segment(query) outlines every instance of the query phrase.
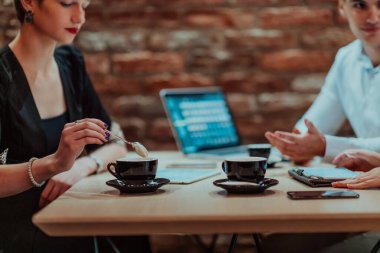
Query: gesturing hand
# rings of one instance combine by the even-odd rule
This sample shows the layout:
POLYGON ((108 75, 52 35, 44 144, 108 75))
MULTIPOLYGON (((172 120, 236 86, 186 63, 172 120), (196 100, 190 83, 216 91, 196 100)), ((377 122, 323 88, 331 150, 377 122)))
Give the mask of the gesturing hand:
POLYGON ((60 141, 59 146, 57 150, 54 155, 57 162, 57 171, 61 172, 70 169, 73 165, 75 160, 82 152, 85 146, 89 144, 102 144, 108 141, 107 135, 105 131, 106 125, 101 121, 97 119, 84 119, 71 123, 65 124, 64 128, 62 132, 60 141))
POLYGON ((273 146, 277 147, 282 154, 287 156, 296 162, 305 162, 311 160, 315 156, 323 156, 325 153, 326 141, 324 136, 309 120, 305 119, 305 123, 308 129, 307 133, 302 135, 296 130, 291 133, 281 131, 271 132, 266 132, 265 135, 266 137, 273 146))
POLYGON ((348 150, 340 154, 334 159, 332 163, 336 165, 336 167, 343 167, 347 168, 351 170, 360 171, 368 171, 374 168, 375 167, 379 167, 380 165, 380 154, 372 151, 364 150, 358 150, 352 149, 354 150, 348 150))
POLYGON ((348 179, 343 181, 337 182, 332 183, 332 186, 338 188, 360 189, 372 188, 376 187, 380 187, 380 167, 377 167, 352 179, 348 179))

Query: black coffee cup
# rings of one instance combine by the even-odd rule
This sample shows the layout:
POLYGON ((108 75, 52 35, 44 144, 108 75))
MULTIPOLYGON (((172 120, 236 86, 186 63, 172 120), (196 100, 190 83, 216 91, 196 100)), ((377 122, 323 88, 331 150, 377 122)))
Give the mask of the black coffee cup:
POLYGON ((250 157, 263 157, 268 158, 270 154, 272 146, 270 145, 272 144, 263 143, 261 144, 251 144, 247 146, 248 152, 250 157))
POLYGON ((229 180, 240 181, 248 181, 258 183, 264 180, 267 166, 267 159, 263 157, 243 157, 245 158, 240 158, 226 159, 222 164, 223 171, 225 172, 229 180))
POLYGON ((123 158, 116 160, 116 163, 109 163, 107 166, 108 171, 119 180, 129 181, 134 180, 152 180, 155 178, 157 169, 158 159, 156 158, 123 158), (113 172, 112 167, 115 167, 113 172))

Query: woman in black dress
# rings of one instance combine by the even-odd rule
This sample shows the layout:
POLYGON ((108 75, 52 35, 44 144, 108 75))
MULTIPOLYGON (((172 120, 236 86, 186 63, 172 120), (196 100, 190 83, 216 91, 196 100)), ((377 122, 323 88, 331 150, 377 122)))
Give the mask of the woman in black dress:
MULTIPOLYGON (((31 223, 31 218, 34 213, 55 199, 84 177, 103 170, 105 164, 127 154, 124 145, 110 141, 106 129, 111 129, 113 124, 101 103, 86 72, 82 54, 72 46, 57 47, 57 44, 70 44, 85 22, 85 9, 90 5, 90 0, 14 0, 17 15, 21 25, 20 31, 14 40, 0 50, 0 205, 0 253, 15 252, 94 252, 93 238, 49 238, 31 223)), ((133 251, 150 252, 147 237, 135 239, 141 241, 142 247, 130 244, 126 247, 137 247, 133 251)), ((127 242, 131 238, 122 238, 127 242)))

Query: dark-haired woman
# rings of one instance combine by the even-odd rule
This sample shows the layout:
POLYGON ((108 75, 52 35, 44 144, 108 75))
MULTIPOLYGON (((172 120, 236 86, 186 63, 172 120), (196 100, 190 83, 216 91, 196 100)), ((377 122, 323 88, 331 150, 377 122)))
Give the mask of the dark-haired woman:
MULTIPOLYGON (((23 253, 34 252, 38 253, 51 252, 94 252, 93 238, 49 238, 32 224, 31 217, 39 209, 55 199, 81 179, 102 170, 104 164, 126 154, 125 146, 109 141, 106 129, 112 128, 112 122, 101 104, 99 99, 86 72, 83 58, 79 51, 70 45, 57 48, 57 44, 70 44, 85 22, 85 9, 90 5, 90 0, 14 0, 17 16, 21 23, 20 31, 14 40, 0 50, 0 158, 0 253, 18 252, 23 253)), ((139 247, 133 251, 150 251, 148 240, 144 236, 139 247)), ((131 239, 124 237, 124 242, 131 239)))

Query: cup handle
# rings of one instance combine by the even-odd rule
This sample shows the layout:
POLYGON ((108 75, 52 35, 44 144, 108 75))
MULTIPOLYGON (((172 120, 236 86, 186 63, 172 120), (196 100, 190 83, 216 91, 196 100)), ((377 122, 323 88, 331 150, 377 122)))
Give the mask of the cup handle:
POLYGON ((111 163, 107 164, 107 169, 112 175, 118 179, 119 179, 119 176, 116 174, 117 173, 110 168, 113 167, 116 169, 116 163, 111 163))
POLYGON ((224 160, 221 165, 222 165, 222 168, 225 173, 226 173, 226 168, 225 170, 226 164, 226 163, 224 160))

